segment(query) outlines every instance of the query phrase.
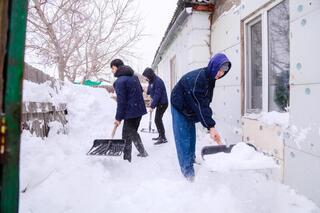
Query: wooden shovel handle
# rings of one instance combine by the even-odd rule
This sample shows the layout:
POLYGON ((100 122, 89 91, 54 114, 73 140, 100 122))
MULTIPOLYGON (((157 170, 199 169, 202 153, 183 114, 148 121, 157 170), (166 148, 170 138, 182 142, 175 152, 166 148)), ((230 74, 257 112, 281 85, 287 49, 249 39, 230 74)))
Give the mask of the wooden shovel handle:
POLYGON ((111 134, 111 138, 113 139, 117 128, 117 124, 116 126, 115 124, 113 130, 111 134))

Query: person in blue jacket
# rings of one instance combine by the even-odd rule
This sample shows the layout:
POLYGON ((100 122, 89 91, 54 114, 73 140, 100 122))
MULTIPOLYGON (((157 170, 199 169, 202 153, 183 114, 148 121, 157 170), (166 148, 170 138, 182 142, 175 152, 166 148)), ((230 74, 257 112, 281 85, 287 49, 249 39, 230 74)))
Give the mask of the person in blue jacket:
POLYGON ((147 78, 149 83, 148 87, 147 94, 151 96, 152 100, 151 105, 150 104, 151 111, 155 109, 156 108, 155 122, 159 135, 157 138, 153 138, 153 140, 158 140, 153 144, 157 145, 162 144, 167 142, 167 139, 165 135, 165 130, 162 119, 165 112, 168 106, 168 99, 165 85, 162 79, 156 75, 154 71, 150 68, 146 68, 143 73, 143 75, 147 78))
POLYGON ((139 152, 138 156, 143 157, 147 157, 148 155, 144 147, 139 134, 138 130, 142 116, 147 113, 142 93, 143 91, 140 83, 138 77, 134 73, 131 67, 124 65, 123 61, 119 59, 114 59, 110 65, 114 76, 118 79, 114 82, 114 86, 117 97, 117 107, 114 125, 119 126, 122 120, 124 121, 122 133, 122 138, 125 139, 124 160, 131 162, 132 141, 139 152))
POLYGON ((215 122, 212 117, 212 111, 210 105, 212 101, 215 84, 216 80, 220 79, 227 74, 231 67, 231 63, 225 54, 219 53, 212 57, 207 67, 202 68, 189 72, 182 77, 174 87, 171 94, 172 114, 174 136, 175 140, 178 159, 182 174, 189 180, 193 181, 195 176, 193 164, 195 163, 195 148, 196 140, 195 123, 199 122, 210 131, 211 138, 221 145, 219 134, 215 128, 215 122))

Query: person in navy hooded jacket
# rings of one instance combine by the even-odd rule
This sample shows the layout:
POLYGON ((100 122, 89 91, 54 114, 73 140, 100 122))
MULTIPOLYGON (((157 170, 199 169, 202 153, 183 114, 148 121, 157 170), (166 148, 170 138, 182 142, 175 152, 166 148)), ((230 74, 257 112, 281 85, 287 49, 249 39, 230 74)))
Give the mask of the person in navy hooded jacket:
POLYGON ((164 143, 168 142, 167 141, 165 134, 165 130, 162 119, 165 112, 168 106, 168 99, 165 85, 162 79, 156 75, 152 69, 150 68, 146 68, 143 73, 143 77, 144 75, 148 80, 149 84, 147 94, 151 96, 152 100, 151 105, 151 110, 153 110, 156 108, 155 122, 157 129, 159 133, 159 137, 153 139, 158 141, 153 144, 158 145, 164 143))
POLYGON ((219 134, 215 128, 215 122, 212 117, 212 112, 210 104, 212 102, 213 92, 215 86, 216 80, 221 79, 231 69, 231 63, 227 57, 221 53, 217 53, 210 61, 207 67, 201 68, 190 72, 184 75, 178 82, 173 89, 171 95, 173 127, 175 141, 179 164, 183 175, 189 180, 193 181, 195 176, 193 164, 195 163, 195 148, 196 140, 195 123, 199 122, 210 131, 211 138, 221 145, 219 134))
POLYGON ((142 116, 147 113, 142 93, 143 91, 140 83, 138 77, 134 73, 131 67, 127 66, 119 59, 115 59, 110 64, 114 76, 118 79, 114 82, 114 86, 117 97, 117 107, 114 125, 119 126, 122 120, 124 120, 123 128, 122 133, 122 138, 125 139, 124 160, 131 162, 132 141, 139 152, 138 156, 143 157, 147 157, 148 155, 142 143, 138 130, 142 116))

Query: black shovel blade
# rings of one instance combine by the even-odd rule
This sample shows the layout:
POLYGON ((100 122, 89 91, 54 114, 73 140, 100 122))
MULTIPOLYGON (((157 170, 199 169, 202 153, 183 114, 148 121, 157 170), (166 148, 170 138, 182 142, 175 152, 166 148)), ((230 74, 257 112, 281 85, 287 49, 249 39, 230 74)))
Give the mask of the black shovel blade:
MULTIPOLYGON (((206 146, 202 148, 201 153, 202 158, 203 160, 205 155, 221 153, 222 152, 226 153, 230 153, 232 149, 236 144, 233 144, 229 145, 222 145, 210 146, 206 146)), ((256 151, 257 149, 253 144, 247 143, 246 143, 247 145, 253 147, 256 151)))
POLYGON ((92 147, 87 154, 88 155, 95 155, 114 156, 120 156, 123 152, 125 145, 125 140, 121 139, 95 139, 92 147))

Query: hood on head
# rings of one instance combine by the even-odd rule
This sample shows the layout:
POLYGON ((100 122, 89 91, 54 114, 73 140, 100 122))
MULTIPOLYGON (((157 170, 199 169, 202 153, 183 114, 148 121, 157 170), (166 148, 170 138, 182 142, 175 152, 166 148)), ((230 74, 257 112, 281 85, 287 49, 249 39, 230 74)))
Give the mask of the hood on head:
POLYGON ((126 76, 133 76, 134 74, 134 73, 133 69, 129 66, 123 65, 124 66, 120 66, 114 75, 115 77, 126 76))
POLYGON ((150 82, 152 83, 156 77, 156 75, 153 70, 154 69, 148 68, 146 68, 143 73, 142 75, 146 77, 149 81, 150 82))
POLYGON ((231 63, 225 54, 221 53, 217 53, 219 54, 214 55, 211 59, 209 63, 207 68, 208 68, 211 77, 212 75, 213 79, 224 64, 228 64, 229 68, 220 79, 226 75, 230 69, 231 67, 231 63))

